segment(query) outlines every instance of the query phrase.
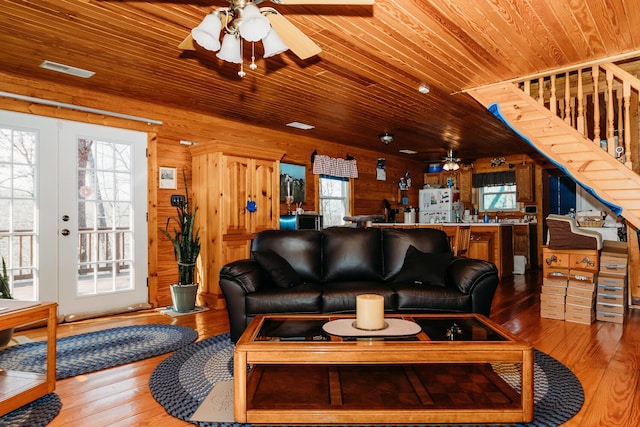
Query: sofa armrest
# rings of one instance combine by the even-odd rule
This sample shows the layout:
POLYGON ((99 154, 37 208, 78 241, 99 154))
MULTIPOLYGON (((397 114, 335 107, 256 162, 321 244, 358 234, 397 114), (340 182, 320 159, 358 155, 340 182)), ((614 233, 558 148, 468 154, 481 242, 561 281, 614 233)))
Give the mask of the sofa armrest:
POLYGON ((265 286, 266 279, 265 274, 257 262, 247 259, 232 262, 223 266, 219 275, 219 283, 226 302, 230 326, 230 337, 232 342, 236 342, 248 325, 248 318, 246 312, 246 295, 254 292, 262 286, 265 286))
POLYGON ((455 286, 462 292, 472 296, 472 312, 479 313, 489 316, 491 307, 492 300, 499 282, 499 278, 497 268, 493 263, 486 261, 477 259, 458 257, 454 257, 449 266, 447 273, 447 281, 449 286, 455 286))

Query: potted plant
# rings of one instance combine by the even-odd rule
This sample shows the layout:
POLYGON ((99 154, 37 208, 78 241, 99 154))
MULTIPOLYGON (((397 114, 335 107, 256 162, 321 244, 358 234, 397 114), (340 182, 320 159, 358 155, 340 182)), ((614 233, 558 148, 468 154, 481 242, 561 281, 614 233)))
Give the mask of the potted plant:
MULTIPOLYGON (((4 257, 2 257, 2 273, 0 276, 0 299, 12 299, 8 276, 4 257)), ((14 329, 12 327, 8 329, 0 330, 0 347, 4 347, 9 343, 12 337, 14 329)))
POLYGON ((172 205, 176 206, 177 216, 169 216, 165 228, 159 230, 173 243, 174 253, 178 267, 178 282, 170 286, 173 305, 173 309, 178 312, 189 312, 195 308, 198 286, 194 279, 197 259, 200 251, 199 228, 195 229, 195 222, 197 207, 191 213, 189 203, 188 190, 186 182, 186 175, 184 175, 186 196, 172 201, 172 205), (177 223, 170 232, 169 228, 171 223, 177 223))

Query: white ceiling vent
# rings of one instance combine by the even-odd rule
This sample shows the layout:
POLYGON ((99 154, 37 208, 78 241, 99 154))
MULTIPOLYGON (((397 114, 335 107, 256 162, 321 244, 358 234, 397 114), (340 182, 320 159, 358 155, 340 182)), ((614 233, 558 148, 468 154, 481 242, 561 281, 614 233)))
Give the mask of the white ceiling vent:
POLYGON ((286 126, 287 126, 299 129, 306 130, 314 129, 316 127, 311 125, 298 122, 291 122, 286 124, 286 126))
POLYGON ((84 78, 88 78, 94 75, 96 73, 91 71, 67 65, 46 60, 39 66, 42 68, 84 78))

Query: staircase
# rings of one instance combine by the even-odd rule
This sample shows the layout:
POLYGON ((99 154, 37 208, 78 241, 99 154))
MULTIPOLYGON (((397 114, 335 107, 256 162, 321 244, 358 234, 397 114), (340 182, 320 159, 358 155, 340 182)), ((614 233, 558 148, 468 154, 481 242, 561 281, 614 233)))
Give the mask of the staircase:
POLYGON ((640 175, 634 171, 633 157, 638 155, 638 92, 640 88, 640 81, 624 70, 613 64, 608 63, 519 82, 510 82, 469 90, 470 95, 501 118, 546 157, 564 170, 606 204, 613 205, 613 210, 621 216, 636 229, 640 229, 640 175), (604 100, 604 124, 600 119, 600 108, 604 100))

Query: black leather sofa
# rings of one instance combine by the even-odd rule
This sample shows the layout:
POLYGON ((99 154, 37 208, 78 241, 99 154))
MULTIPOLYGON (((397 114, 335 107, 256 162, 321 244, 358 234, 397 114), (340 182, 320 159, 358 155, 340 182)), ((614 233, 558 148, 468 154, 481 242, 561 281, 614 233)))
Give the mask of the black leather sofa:
POLYGON ((356 296, 365 293, 375 293, 385 297, 385 312, 401 313, 458 312, 474 312, 489 316, 493 297, 499 281, 496 265, 486 261, 452 256, 448 238, 443 231, 429 228, 400 229, 388 228, 358 228, 336 227, 323 230, 268 230, 256 234, 251 247, 251 259, 233 261, 220 270, 220 285, 227 304, 232 342, 236 342, 249 323, 256 315, 278 313, 355 313, 356 296))

